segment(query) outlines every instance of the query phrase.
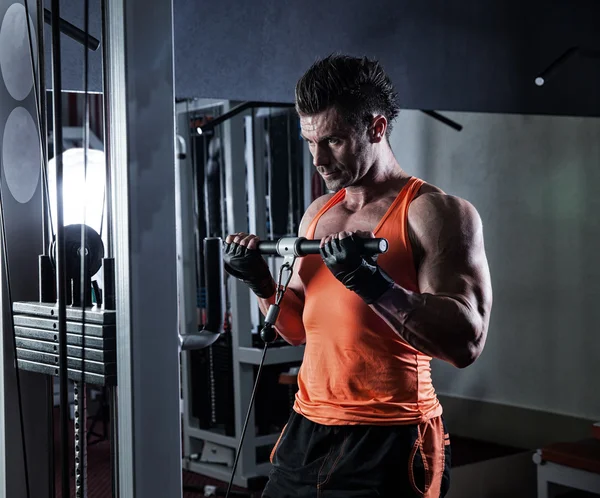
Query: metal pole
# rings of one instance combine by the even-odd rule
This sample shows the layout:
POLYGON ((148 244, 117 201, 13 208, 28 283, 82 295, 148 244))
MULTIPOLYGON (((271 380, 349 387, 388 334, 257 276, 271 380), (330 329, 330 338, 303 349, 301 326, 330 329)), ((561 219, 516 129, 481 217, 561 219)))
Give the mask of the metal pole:
POLYGON ((108 32, 108 68, 109 134, 114 218, 111 225, 115 263, 116 305, 119 478, 120 495, 129 498, 156 496, 175 498, 182 495, 179 343, 177 336, 177 307, 174 151, 175 137, 173 43, 173 0, 155 0, 150 9, 146 0, 107 0, 106 25, 108 32), (146 437, 149 431, 153 432, 152 438, 146 437))
MULTIPOLYGON (((112 181, 112 160, 110 135, 112 118, 111 114, 110 87, 110 66, 108 58, 108 53, 110 41, 110 31, 107 24, 109 15, 107 0, 101 0, 103 90, 103 103, 104 125, 103 141, 105 158, 105 195, 106 229, 105 233, 107 252, 104 262, 104 293, 103 306, 107 309, 115 309, 115 293, 113 249, 113 229, 112 208, 113 204, 112 181)), ((111 386, 106 388, 107 402, 109 407, 110 452, 112 491, 112 498, 118 498, 120 494, 119 473, 117 389, 111 386)))
POLYGON ((102 56, 103 78, 103 100, 104 122, 104 134, 103 141, 106 165, 105 178, 105 194, 106 224, 107 228, 106 233, 107 251, 106 258, 113 258, 112 213, 112 187, 111 164, 110 141, 108 138, 111 132, 110 125, 111 120, 110 115, 111 110, 108 95, 110 86, 109 79, 109 65, 107 59, 107 55, 109 39, 109 35, 107 27, 107 11, 106 0, 102 0, 101 4, 102 18, 102 56))
POLYGON ((54 155, 56 166, 56 191, 57 206, 56 235, 56 256, 57 292, 59 351, 60 412, 61 470, 61 481, 62 497, 70 496, 69 456, 68 458, 69 439, 68 435, 69 427, 68 385, 66 321, 66 282, 63 195, 63 167, 62 156, 63 150, 62 119, 62 94, 60 40, 60 0, 52 0, 52 24, 51 28, 52 40, 52 54, 54 146, 54 155))
POLYGON ((110 412, 110 450, 111 460, 112 482, 112 494, 113 498, 118 498, 120 493, 119 480, 118 432, 118 416, 117 393, 116 387, 107 387, 108 394, 107 392, 110 412))
MULTIPOLYGON (((37 13, 36 26, 37 30, 38 68, 37 75, 39 111, 39 125, 40 141, 42 148, 41 176, 42 184, 41 192, 42 200, 42 255, 47 257, 52 234, 52 227, 49 217, 49 199, 47 171, 48 157, 48 145, 46 85, 45 43, 44 30, 44 4, 43 0, 36 0, 37 13)), ((47 456, 50 468, 48 498, 55 496, 55 461, 54 456, 55 452, 54 429, 54 377, 48 377, 46 381, 48 401, 47 406, 48 437, 47 446, 47 456)), ((46 283, 39 282, 40 287, 46 283)))

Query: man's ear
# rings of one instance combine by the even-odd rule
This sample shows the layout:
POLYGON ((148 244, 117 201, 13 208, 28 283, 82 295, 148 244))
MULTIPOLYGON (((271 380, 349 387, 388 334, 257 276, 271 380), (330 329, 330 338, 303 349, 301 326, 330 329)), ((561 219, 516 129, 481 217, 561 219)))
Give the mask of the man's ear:
POLYGON ((369 138, 372 143, 380 143, 385 135, 387 128, 387 119, 382 115, 377 115, 373 118, 369 133, 369 138))

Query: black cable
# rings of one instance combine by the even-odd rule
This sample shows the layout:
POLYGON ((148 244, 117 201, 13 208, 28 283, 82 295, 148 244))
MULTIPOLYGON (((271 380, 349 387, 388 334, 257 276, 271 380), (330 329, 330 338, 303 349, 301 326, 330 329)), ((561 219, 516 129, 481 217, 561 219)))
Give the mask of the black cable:
POLYGON ((248 409, 237 449, 229 483, 225 497, 228 498, 232 487, 235 474, 243 443, 244 436, 247 429, 253 405, 260 379, 265 358, 269 343, 265 342, 262 357, 258 369, 257 375, 250 400, 248 409))
POLYGON ((15 368, 17 391, 19 416, 22 445, 24 470, 25 475, 26 493, 27 498, 31 498, 30 491, 28 464, 22 404, 22 399, 20 377, 20 370, 17 363, 17 350, 13 310, 13 302, 10 281, 11 283, 9 269, 8 246, 6 236, 6 232, 5 213, 3 199, 0 185, 0 220, 1 230, 3 259, 6 276, 7 295, 10 308, 9 318, 12 335, 12 340, 15 368))
MULTIPOLYGON (((81 444, 81 462, 76 459, 76 466, 81 466, 82 470, 80 474, 75 476, 76 480, 80 478, 80 483, 76 483, 76 498, 83 498, 87 496, 86 485, 87 454, 86 450, 87 442, 87 423, 85 370, 86 366, 86 339, 85 316, 88 292, 92 291, 86 287, 92 282, 88 280, 87 275, 90 270, 90 263, 86 248, 86 224, 87 212, 84 194, 83 217, 83 222, 81 226, 80 291, 80 301, 82 314, 81 325, 82 329, 81 364, 81 387, 78 399, 81 410, 78 416, 82 417, 80 426, 75 430, 81 430, 81 436, 79 441, 75 441, 75 445, 81 444), (78 488, 77 484, 80 484, 81 493, 77 493, 78 488)), ((87 175, 90 119, 89 112, 89 80, 88 76, 89 62, 88 46, 89 34, 89 0, 84 0, 84 42, 83 46, 84 54, 84 119, 83 134, 84 156, 84 180, 83 184, 84 193, 87 189, 87 175)))

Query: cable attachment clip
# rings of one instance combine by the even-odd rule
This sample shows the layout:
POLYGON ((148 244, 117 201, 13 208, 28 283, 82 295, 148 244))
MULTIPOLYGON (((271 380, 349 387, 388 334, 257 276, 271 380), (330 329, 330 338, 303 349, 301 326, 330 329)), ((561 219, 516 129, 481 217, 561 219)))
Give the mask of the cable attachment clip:
POLYGON ((296 257, 295 255, 289 255, 284 258, 284 261, 279 270, 276 295, 275 304, 270 305, 269 309, 265 318, 265 324, 261 331, 261 338, 266 344, 271 343, 278 337, 274 327, 280 312, 280 304, 284 296, 293 275, 293 267, 296 257))

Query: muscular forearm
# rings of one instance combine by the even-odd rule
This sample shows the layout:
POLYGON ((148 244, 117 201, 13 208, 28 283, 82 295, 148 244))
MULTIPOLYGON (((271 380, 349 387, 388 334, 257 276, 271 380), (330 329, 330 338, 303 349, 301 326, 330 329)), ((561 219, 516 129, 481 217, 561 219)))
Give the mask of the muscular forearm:
POLYGON ((457 299, 449 296, 413 293, 395 284, 375 303, 370 306, 392 329, 417 350, 427 355, 447 361, 458 367, 465 367, 472 363, 480 353, 481 339, 484 335, 485 322, 482 316, 457 299))
MULTIPOLYGON (((288 288, 280 304, 280 311, 275 328, 280 336, 291 345, 299 345, 305 343, 305 332, 302 321, 302 304, 299 298, 295 295, 293 290, 288 288)), ((266 316, 270 305, 275 303, 275 295, 268 299, 259 299, 259 306, 262 313, 266 316)))

